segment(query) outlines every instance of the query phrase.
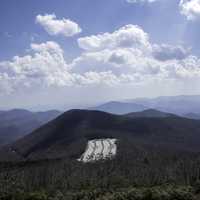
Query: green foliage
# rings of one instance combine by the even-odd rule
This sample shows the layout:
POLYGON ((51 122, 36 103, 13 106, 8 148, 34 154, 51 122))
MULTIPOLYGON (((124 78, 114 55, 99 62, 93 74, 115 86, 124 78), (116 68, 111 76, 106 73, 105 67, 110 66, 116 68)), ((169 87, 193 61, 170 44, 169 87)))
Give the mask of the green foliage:
POLYGON ((5 195, 0 198, 0 200, 195 200, 195 197, 193 193, 193 189, 191 187, 187 187, 165 186, 161 186, 163 187, 141 188, 132 188, 113 190, 102 190, 98 189, 94 190, 76 191, 70 191, 72 192, 67 191, 63 193, 60 191, 55 192, 51 194, 51 193, 40 192, 28 193, 21 193, 9 195, 5 195))
POLYGON ((197 180, 194 185, 194 187, 195 193, 200 194, 200 180, 197 180))
POLYGON ((43 192, 35 192, 31 193, 19 193, 11 194, 0 196, 0 200, 48 200, 47 195, 43 192))

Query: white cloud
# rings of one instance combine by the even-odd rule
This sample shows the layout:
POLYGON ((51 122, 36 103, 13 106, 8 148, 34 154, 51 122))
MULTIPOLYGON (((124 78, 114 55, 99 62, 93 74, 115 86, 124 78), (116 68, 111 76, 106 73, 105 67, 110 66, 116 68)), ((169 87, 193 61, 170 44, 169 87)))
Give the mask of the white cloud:
POLYGON ((30 55, 26 55, 22 57, 16 56, 10 61, 6 61, 0 62, 0 83, 4 82, 8 86, 5 86, 9 88, 8 93, 12 90, 19 89, 23 89, 27 87, 33 87, 37 86, 42 87, 54 85, 53 86, 72 85, 72 78, 68 71, 69 71, 69 66, 67 65, 63 55, 63 52, 61 48, 57 43, 50 41, 41 44, 31 44, 31 48, 32 52, 30 55))
POLYGON ((186 49, 181 46, 176 46, 165 44, 161 44, 163 45, 154 45, 153 48, 153 56, 157 59, 163 61, 177 59, 177 60, 181 60, 185 58, 189 55, 189 49, 186 49))
POLYGON ((129 3, 140 3, 141 2, 142 3, 147 2, 148 3, 152 3, 156 1, 159 1, 157 0, 125 0, 129 3))
POLYGON ((79 47, 87 51, 98 51, 102 49, 114 49, 120 47, 145 48, 149 48, 150 46, 149 41, 148 34, 143 31, 139 26, 129 24, 112 33, 106 33, 102 34, 94 35, 87 37, 79 38, 78 41, 79 47))
POLYGON ((47 41, 49 42, 39 44, 31 43, 31 50, 30 54, 21 57, 16 55, 12 60, 8 61, 0 61, 0 90, 1 94, 10 93, 21 90, 22 91, 27 89, 36 90, 44 88, 53 87, 76 86, 78 87, 93 84, 100 84, 111 85, 119 83, 118 77, 108 70, 104 72, 96 72, 91 70, 81 73, 75 72, 71 69, 71 65, 67 64, 67 61, 65 60, 63 51, 57 43, 52 41, 47 41))
POLYGON ((200 18, 200 0, 180 0, 180 5, 179 3, 181 14, 182 14, 186 16, 188 20, 197 20, 195 19, 200 18))
POLYGON ((36 18, 36 23, 40 24, 47 32, 50 35, 62 35, 66 37, 74 36, 82 31, 80 27, 77 23, 72 21, 68 19, 62 18, 64 19, 57 19, 55 14, 46 14, 44 15, 37 15, 36 18))
POLYGON ((10 60, 0 62, 0 90, 8 93, 15 91, 27 89, 38 90, 38 88, 65 87, 87 87, 90 85, 100 85, 108 86, 128 84, 129 85, 147 84, 155 80, 157 83, 170 80, 180 81, 200 79, 200 59, 196 56, 190 55, 188 51, 181 46, 175 46, 164 44, 160 45, 151 43, 148 34, 143 31, 141 27, 132 25, 127 25, 112 33, 106 33, 85 37, 78 40, 79 45, 84 51, 69 64, 64 57, 64 53, 61 47, 55 42, 50 41, 45 43, 37 44, 31 44, 31 52, 23 57, 17 56, 10 60))
POLYGON ((179 81, 186 78, 200 78, 200 63, 198 57, 190 55, 189 50, 181 46, 176 46, 164 44, 159 45, 157 44, 152 44, 149 40, 148 34, 143 31, 141 27, 132 25, 127 25, 112 33, 105 33, 82 38, 78 39, 78 44, 84 51, 81 56, 74 60, 71 65, 73 69, 83 73, 91 70, 99 73, 111 70, 114 75, 118 78, 119 83, 127 82, 136 84, 139 82, 146 82, 149 80, 162 80, 175 79, 179 81), (122 78, 122 74, 126 78, 122 78), (124 80, 127 78, 127 81, 124 80))

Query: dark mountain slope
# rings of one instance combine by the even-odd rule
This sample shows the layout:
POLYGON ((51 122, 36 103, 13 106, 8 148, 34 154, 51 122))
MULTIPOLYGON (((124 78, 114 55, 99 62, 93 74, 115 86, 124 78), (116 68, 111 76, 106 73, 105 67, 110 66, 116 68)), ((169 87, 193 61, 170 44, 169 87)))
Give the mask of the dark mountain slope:
POLYGON ((196 113, 188 113, 184 115, 182 115, 186 118, 193 119, 200 120, 200 114, 196 113))
POLYGON ((115 114, 126 114, 132 112, 137 112, 142 111, 148 108, 148 107, 138 104, 134 103, 132 103, 118 102, 112 101, 114 102, 109 102, 99 106, 91 108, 88 109, 91 110, 96 110, 110 113, 115 114))
POLYGON ((133 118, 114 115, 98 111, 76 110, 72 110, 65 113, 56 119, 43 126, 29 135, 18 141, 12 145, 5 148, 0 152, 0 159, 10 159, 20 158, 25 159, 39 159, 54 158, 69 157, 78 158, 84 150, 88 139, 101 138, 117 138, 119 142, 127 138, 134 141, 135 144, 146 144, 168 149, 175 149, 185 151, 200 151, 200 147, 199 143, 200 139, 200 125, 199 121, 177 117, 155 118, 133 118))
MULTIPOLYGON (((164 188, 167 184, 177 185, 194 185, 199 181, 200 161, 200 156, 198 152, 200 151, 200 125, 199 121, 187 119, 179 117, 151 118, 146 117, 134 118, 109 114, 97 111, 75 110, 71 110, 52 121, 20 140, 9 146, 3 148, 0 152, 0 161, 21 161, 19 162, 0 162, 0 193, 4 193, 10 191, 17 195, 19 190, 26 191, 32 191, 43 190, 52 191, 52 189, 57 188, 61 191, 70 191, 72 195, 76 191, 87 190, 91 188, 96 189, 102 188, 102 192, 115 190, 119 191, 123 188, 128 188, 131 186, 144 186, 163 185, 164 188), (114 159, 88 163, 77 162, 77 160, 86 148, 87 140, 95 138, 104 138, 106 137, 113 137, 117 138, 117 153, 114 159)), ((174 199, 183 199, 175 194, 174 199)), ((127 200, 127 195, 122 197, 127 200)), ((84 199, 80 195, 78 199, 84 199)), ((153 199, 149 195, 147 199, 153 199)), ((131 195, 130 199, 135 198, 131 195)))
POLYGON ((18 109, 13 109, 15 110, 5 111, 1 111, 0 114, 0 146, 6 144, 10 143, 30 133, 37 128, 60 115, 61 113, 58 111, 53 111, 55 110, 44 112, 31 112, 26 110, 18 109))
POLYGON ((157 110, 151 109, 147 109, 149 110, 145 110, 141 112, 135 112, 126 114, 125 116, 135 118, 141 117, 154 118, 159 118, 174 117, 179 117, 175 115, 174 114, 162 112, 157 110))

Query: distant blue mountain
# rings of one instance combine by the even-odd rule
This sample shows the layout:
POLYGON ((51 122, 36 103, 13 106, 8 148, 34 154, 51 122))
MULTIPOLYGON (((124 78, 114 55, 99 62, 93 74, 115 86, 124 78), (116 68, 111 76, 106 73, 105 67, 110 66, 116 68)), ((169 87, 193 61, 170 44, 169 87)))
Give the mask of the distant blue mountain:
POLYGON ((132 112, 139 112, 147 109, 148 107, 135 103, 130 103, 122 102, 112 101, 96 107, 89 108, 89 110, 95 110, 102 111, 114 114, 126 114, 132 112))
POLYGON ((165 96, 154 98, 138 98, 130 100, 118 101, 113 101, 94 107, 88 109, 93 110, 97 110, 107 112, 114 114, 126 114, 134 112, 140 112, 146 110, 151 109, 166 113, 170 113, 188 118, 195 119, 200 119, 200 95, 191 95, 189 96, 184 95, 180 96, 165 96))
POLYGON ((42 125, 55 118, 59 115, 61 114, 61 112, 54 110, 49 111, 45 112, 31 112, 27 110, 19 109, 12 109, 14 110, 4 111, 0 111, 0 146, 3 145, 10 143, 28 134, 37 128, 38 128, 42 125))
POLYGON ((162 112, 154 109, 147 109, 149 110, 145 110, 141 112, 134 112, 126 114, 125 116, 133 118, 160 118, 175 117, 179 117, 179 116, 169 113, 162 112))
POLYGON ((185 96, 187 95, 183 95, 179 96, 166 96, 154 98, 150 99, 151 98, 139 98, 131 100, 129 100, 126 102, 139 104, 147 107, 165 112, 173 113, 176 114, 180 115, 184 115, 188 113, 200 113, 200 95, 191 95, 185 96))

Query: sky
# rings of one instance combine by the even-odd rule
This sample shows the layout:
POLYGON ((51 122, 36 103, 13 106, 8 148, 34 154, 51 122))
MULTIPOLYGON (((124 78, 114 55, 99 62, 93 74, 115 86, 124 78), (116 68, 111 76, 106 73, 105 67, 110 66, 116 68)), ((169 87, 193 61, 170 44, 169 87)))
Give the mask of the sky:
POLYGON ((107 101, 113 100, 130 99, 138 97, 149 97, 186 94, 184 95, 199 94, 200 86, 200 45, 199 41, 200 29, 200 0, 70 0, 1 0, 0 7, 0 109, 23 108, 35 110, 58 109, 66 109, 80 107, 85 107, 107 101))

